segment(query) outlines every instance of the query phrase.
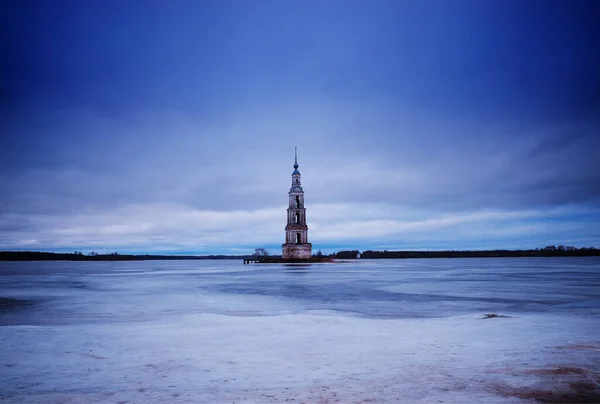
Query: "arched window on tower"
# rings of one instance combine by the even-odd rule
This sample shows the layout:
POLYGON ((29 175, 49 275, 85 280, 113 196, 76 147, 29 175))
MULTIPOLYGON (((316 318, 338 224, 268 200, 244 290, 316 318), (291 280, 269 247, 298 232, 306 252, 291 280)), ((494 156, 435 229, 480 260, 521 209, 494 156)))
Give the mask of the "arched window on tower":
POLYGON ((295 217, 295 223, 298 224, 300 223, 300 213, 298 212, 296 212, 295 217))
POLYGON ((299 233, 296 233, 296 242, 297 244, 301 244, 301 233, 297 232, 299 233))
POLYGON ((299 180, 297 177, 295 180, 295 184, 299 184, 299 180))
POLYGON ((299 196, 296 196, 295 199, 296 208, 300 208, 300 200, 299 196))

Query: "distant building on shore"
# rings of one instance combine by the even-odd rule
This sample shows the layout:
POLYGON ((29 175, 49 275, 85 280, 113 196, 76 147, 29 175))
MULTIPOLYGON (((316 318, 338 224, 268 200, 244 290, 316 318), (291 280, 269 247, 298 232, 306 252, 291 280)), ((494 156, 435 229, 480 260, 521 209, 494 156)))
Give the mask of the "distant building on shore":
POLYGON ((301 185, 301 175, 298 170, 297 155, 297 150, 295 147, 295 159, 294 170, 292 174, 292 185, 289 192, 289 205, 287 211, 287 224, 285 228, 286 236, 286 241, 282 246, 282 253, 283 259, 306 259, 311 258, 312 243, 308 243, 308 227, 306 223, 306 209, 304 206, 304 192, 301 185))

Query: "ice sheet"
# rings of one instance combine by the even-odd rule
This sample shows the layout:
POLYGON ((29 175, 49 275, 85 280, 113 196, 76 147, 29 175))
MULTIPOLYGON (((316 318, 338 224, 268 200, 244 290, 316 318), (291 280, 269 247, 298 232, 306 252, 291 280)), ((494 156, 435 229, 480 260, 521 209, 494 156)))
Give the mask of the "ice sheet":
POLYGON ((41 263, 32 263, 21 273, 4 262, 0 297, 13 298, 0 315, 4 325, 0 330, 0 401, 10 403, 103 402, 107 403, 222 402, 301 402, 506 403, 529 402, 539 393, 560 399, 575 394, 594 394, 600 375, 600 320, 597 307, 600 260, 570 261, 566 276, 561 259, 534 263, 499 259, 484 262, 459 260, 430 260, 371 262, 309 267, 300 272, 277 266, 244 266, 236 262, 179 262, 164 268, 160 262, 134 263, 117 267, 95 266, 78 272, 77 263, 65 263, 50 270, 41 263), (494 290, 511 290, 507 311, 497 312, 508 317, 485 318, 487 305, 499 304, 470 293, 467 278, 478 284, 477 290, 494 285, 494 290), (553 303, 554 287, 544 296, 544 287, 550 280, 575 287, 560 305, 553 303), (401 310, 389 310, 379 317, 374 309, 388 305, 410 305, 412 316, 401 310), (540 295, 527 296, 528 289, 538 288, 540 295), (399 293, 404 294, 401 301, 391 298, 399 293), (524 302, 537 301, 536 308, 524 302), (399 284, 407 287, 396 293, 399 284), (515 299, 519 286, 523 293, 515 299), (34 303, 18 305, 18 300, 34 303))

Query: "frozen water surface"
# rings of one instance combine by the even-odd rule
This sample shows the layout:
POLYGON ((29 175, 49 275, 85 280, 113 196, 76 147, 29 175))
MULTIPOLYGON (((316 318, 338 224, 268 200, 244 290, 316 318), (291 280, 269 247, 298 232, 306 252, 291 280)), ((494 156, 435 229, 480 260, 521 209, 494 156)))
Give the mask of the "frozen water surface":
POLYGON ((500 258, 480 259, 363 260, 311 265, 243 265, 241 261, 45 262, 0 262, 0 403, 162 403, 281 402, 330 403, 373 402, 440 403, 600 402, 600 258, 500 258))

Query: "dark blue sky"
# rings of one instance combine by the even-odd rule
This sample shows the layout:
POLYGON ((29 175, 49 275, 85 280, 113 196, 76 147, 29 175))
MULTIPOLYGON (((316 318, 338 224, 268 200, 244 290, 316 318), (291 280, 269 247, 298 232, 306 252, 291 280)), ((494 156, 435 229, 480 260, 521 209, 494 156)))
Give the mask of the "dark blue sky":
POLYGON ((6 1, 0 7, 2 59, 0 66, 0 249, 238 252, 266 245, 275 252, 282 241, 293 148, 298 145, 308 210, 309 235, 316 248, 442 248, 535 247, 549 244, 600 245, 600 3, 593 1, 229 1, 6 1))

